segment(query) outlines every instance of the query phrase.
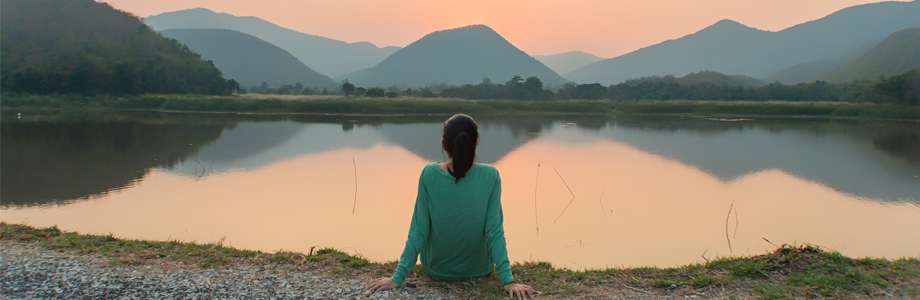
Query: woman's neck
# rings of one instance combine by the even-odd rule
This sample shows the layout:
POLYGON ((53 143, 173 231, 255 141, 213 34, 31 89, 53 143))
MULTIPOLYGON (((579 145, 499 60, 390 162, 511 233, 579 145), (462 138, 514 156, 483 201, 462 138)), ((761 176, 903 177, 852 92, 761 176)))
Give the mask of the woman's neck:
POLYGON ((440 169, 446 172, 447 172, 451 173, 453 170, 453 163, 452 159, 451 159, 446 162, 442 163, 439 164, 440 169))

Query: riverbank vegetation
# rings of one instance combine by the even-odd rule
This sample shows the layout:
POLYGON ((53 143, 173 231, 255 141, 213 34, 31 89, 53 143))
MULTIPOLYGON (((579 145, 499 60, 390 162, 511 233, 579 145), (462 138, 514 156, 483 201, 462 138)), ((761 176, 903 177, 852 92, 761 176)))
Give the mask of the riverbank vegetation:
MULTIPOLYGON (((814 297, 852 298, 861 297, 920 297, 920 260, 913 258, 888 259, 866 258, 855 259, 811 245, 781 245, 773 252, 762 255, 714 259, 703 263, 667 268, 646 267, 573 270, 555 267, 546 262, 515 262, 511 268, 518 282, 533 286, 539 297, 570 298, 591 295, 600 291, 626 291, 632 294, 651 296, 700 295, 708 297, 742 297, 752 295, 770 299, 814 297)), ((91 235, 62 231, 56 227, 38 228, 22 225, 0 223, 0 240, 15 240, 39 244, 48 249, 98 254, 109 257, 113 264, 129 266, 149 264, 151 260, 173 260, 195 267, 216 268, 233 263, 277 263, 328 271, 340 278, 368 278, 391 275, 397 262, 376 263, 358 255, 351 255, 332 249, 311 249, 309 253, 282 251, 271 253, 236 249, 224 246, 222 241, 206 244, 189 243, 175 240, 163 241, 128 240, 109 235, 91 235)), ((407 286, 435 289, 469 297, 498 299, 504 297, 496 275, 460 282, 439 282, 431 280, 419 265, 410 275, 407 286)))
POLYGON ((517 114, 521 115, 538 114, 618 114, 732 117, 765 116, 772 117, 809 117, 914 120, 920 119, 920 106, 898 105, 859 104, 833 102, 747 101, 720 101, 652 100, 630 101, 594 100, 558 100, 548 101, 526 100, 467 100, 456 98, 430 98, 408 97, 387 98, 373 97, 266 95, 217 96, 177 95, 143 95, 126 97, 65 95, 4 94, 0 99, 3 110, 132 110, 210 112, 261 113, 350 114, 379 115, 415 115, 463 113, 485 115, 517 114))
POLYGON ((610 102, 600 101, 522 101, 403 98, 397 99, 383 98, 334 96, 330 97, 250 97, 228 96, 223 97, 172 95, 147 95, 131 97, 117 97, 105 96, 101 97, 22 95, 5 95, 0 102, 4 108, 13 109, 41 108, 48 109, 125 109, 216 112, 283 113, 352 114, 453 114, 458 112, 480 114, 525 113, 593 113, 606 114, 611 112, 613 106, 610 102))

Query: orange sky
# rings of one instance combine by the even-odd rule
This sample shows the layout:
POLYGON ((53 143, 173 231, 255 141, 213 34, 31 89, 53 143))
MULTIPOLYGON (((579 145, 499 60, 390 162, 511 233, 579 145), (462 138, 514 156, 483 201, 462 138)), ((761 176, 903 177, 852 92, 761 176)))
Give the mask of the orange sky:
POLYGON ((568 1, 550 0, 447 0, 313 0, 305 1, 283 0, 105 0, 114 7, 144 17, 170 11, 199 7, 240 16, 256 16, 276 24, 302 32, 350 42, 368 41, 380 46, 404 46, 433 31, 475 24, 484 24, 490 26, 516 46, 531 55, 546 55, 578 50, 605 57, 614 57, 640 48, 695 32, 722 19, 731 19, 759 29, 778 31, 800 23, 820 18, 846 7, 880 1, 864 0, 573 0, 568 1))

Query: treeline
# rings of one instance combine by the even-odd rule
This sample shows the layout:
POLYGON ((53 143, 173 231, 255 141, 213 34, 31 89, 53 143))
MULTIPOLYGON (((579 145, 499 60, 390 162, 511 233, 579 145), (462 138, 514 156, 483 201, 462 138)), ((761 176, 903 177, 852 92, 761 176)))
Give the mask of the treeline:
POLYGON ((131 14, 116 10, 107 4, 88 0, 3 0, 2 5, 0 53, 1 59, 0 84, 5 92, 14 92, 38 94, 79 94, 83 95, 122 94, 132 95, 150 93, 198 94, 221 95, 230 94, 239 87, 237 81, 224 79, 220 71, 209 61, 203 61, 200 56, 175 40, 162 37, 131 14))
POLYGON ((543 85, 539 78, 532 76, 523 81, 519 75, 502 84, 493 84, 489 78, 485 78, 482 83, 475 85, 470 84, 442 89, 438 96, 447 98, 524 100, 603 99, 622 101, 683 99, 688 100, 754 101, 794 101, 872 103, 890 103, 920 105, 920 71, 912 70, 900 75, 871 81, 863 80, 837 84, 820 81, 790 85, 786 85, 778 82, 748 86, 732 84, 741 80, 734 76, 719 75, 731 81, 713 80, 719 82, 700 81, 700 73, 707 77, 713 77, 712 72, 704 72, 688 75, 684 78, 664 77, 645 77, 606 87, 598 83, 584 84, 567 83, 553 91, 543 85))
POLYGON ((258 94, 283 95, 332 95, 336 94, 336 91, 331 91, 326 88, 321 89, 317 89, 304 86, 302 83, 298 82, 293 85, 283 85, 276 88, 270 87, 267 82, 262 82, 262 84, 258 86, 254 86, 248 89, 241 87, 238 91, 239 94, 245 94, 249 93, 258 94))

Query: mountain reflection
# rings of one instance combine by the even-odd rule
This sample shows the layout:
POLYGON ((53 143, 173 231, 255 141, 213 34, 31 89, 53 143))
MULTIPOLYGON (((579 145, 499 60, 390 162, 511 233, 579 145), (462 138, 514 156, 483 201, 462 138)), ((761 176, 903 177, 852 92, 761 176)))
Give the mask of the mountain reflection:
MULTIPOLYGON (((296 157, 347 148, 366 149, 382 144, 399 146, 428 161, 441 161, 447 159, 440 146, 441 123, 448 116, 388 117, 346 116, 128 113, 114 113, 68 116, 51 114, 21 120, 4 114, 2 125, 2 206, 53 203, 96 196, 127 187, 141 179, 154 167, 193 177, 225 172, 249 171, 296 157)), ((821 183, 836 190, 872 199, 918 203, 920 190, 920 127, 914 124, 841 122, 822 120, 750 120, 729 122, 699 118, 672 118, 584 116, 511 118, 494 116, 478 118, 483 146, 477 150, 478 162, 494 163, 536 138, 574 146, 602 139, 620 142, 706 171, 727 182, 761 170, 778 169, 805 179, 821 183)))

